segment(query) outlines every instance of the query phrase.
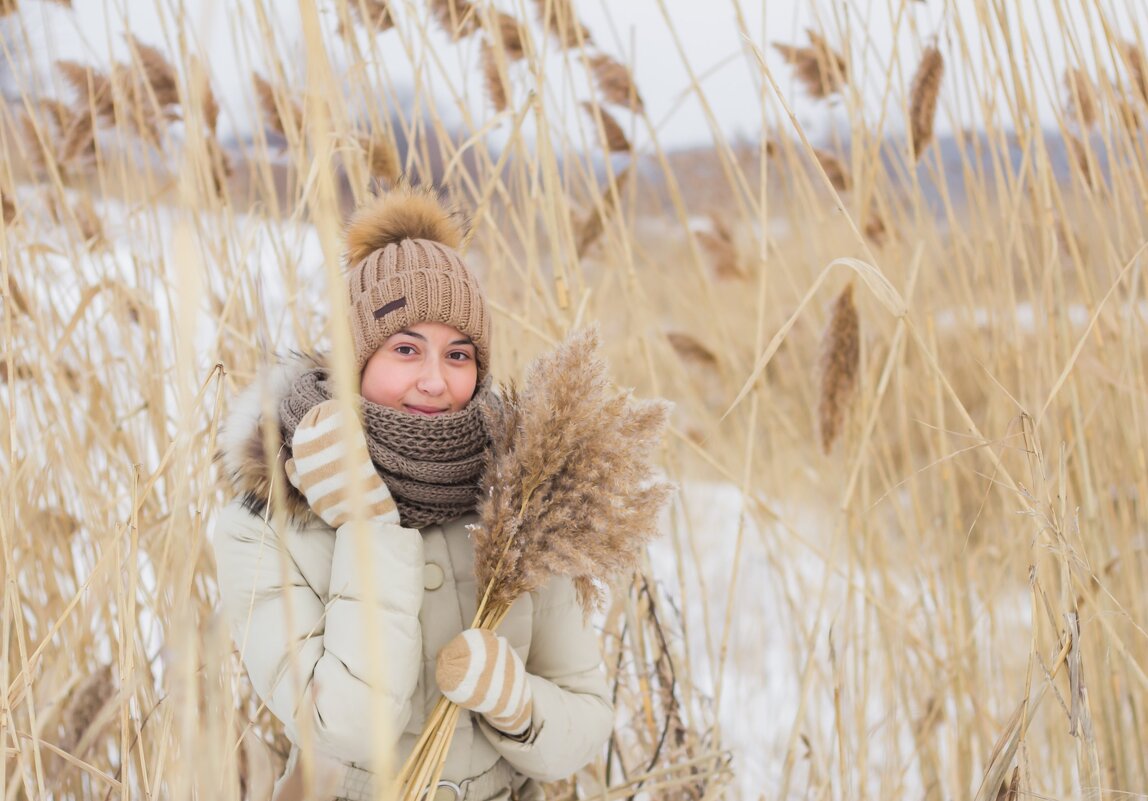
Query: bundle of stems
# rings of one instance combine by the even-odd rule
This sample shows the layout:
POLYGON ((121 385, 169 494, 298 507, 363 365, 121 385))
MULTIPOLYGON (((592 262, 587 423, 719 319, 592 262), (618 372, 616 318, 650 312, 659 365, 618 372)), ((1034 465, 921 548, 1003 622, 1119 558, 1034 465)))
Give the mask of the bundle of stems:
MULTIPOLYGON (((571 579, 586 614, 602 600, 602 593, 612 577, 636 568, 645 545, 656 534, 658 513, 671 492, 671 485, 657 475, 651 458, 668 420, 669 404, 663 401, 639 401, 610 383, 595 328, 573 334, 529 367, 522 392, 512 383, 483 407, 492 442, 481 482, 480 521, 473 529, 476 578, 481 593, 472 627, 496 630, 518 597, 541 588, 556 575, 571 579)), ((438 701, 417 744, 399 774, 400 801, 416 801, 425 789, 436 786, 440 779, 461 708, 442 697, 438 701)))

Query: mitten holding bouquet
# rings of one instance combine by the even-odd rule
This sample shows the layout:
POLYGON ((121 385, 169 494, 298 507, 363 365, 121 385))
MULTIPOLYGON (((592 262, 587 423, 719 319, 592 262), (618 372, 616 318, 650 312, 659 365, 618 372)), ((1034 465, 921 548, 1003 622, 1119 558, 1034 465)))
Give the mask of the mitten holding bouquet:
POLYGON ((444 646, 437 656, 436 680, 445 697, 462 708, 482 714, 494 728, 511 737, 523 738, 529 733, 532 711, 532 697, 524 664, 505 638, 485 629, 470 628, 460 633, 444 646))

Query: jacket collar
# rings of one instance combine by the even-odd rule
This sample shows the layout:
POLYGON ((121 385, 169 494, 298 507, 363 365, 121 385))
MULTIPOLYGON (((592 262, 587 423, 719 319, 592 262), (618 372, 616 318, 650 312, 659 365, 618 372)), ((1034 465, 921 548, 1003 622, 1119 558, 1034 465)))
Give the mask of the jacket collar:
POLYGON ((282 493, 284 508, 289 520, 296 523, 314 517, 304 497, 285 477, 286 449, 279 443, 278 451, 268 457, 264 443, 265 434, 277 442, 280 436, 279 405, 297 377, 307 370, 324 366, 327 361, 323 355, 292 352, 288 357, 258 370, 253 381, 235 397, 219 431, 218 448, 214 458, 220 463, 233 491, 253 514, 264 515, 277 494, 282 493))

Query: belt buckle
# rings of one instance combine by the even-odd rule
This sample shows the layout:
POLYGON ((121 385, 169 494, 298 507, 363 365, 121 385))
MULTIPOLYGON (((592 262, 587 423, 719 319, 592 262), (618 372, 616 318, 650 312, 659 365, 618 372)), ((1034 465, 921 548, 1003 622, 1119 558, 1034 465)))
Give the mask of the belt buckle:
POLYGON ((429 787, 423 790, 419 797, 419 801, 448 801, 447 799, 440 799, 438 794, 441 789, 447 789, 453 792, 453 797, 450 801, 459 801, 463 795, 461 786, 453 781, 441 780, 436 784, 434 788, 429 787), (431 789, 435 791, 431 795, 431 789))

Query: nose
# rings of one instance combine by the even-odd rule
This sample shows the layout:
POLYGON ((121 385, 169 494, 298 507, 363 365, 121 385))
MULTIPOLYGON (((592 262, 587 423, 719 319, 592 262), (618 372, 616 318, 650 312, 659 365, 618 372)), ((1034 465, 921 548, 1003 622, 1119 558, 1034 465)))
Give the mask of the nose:
POLYGON ((417 387, 419 391, 432 397, 440 395, 445 391, 445 381, 443 377, 441 366, 436 359, 427 359, 422 365, 417 382, 417 387))

